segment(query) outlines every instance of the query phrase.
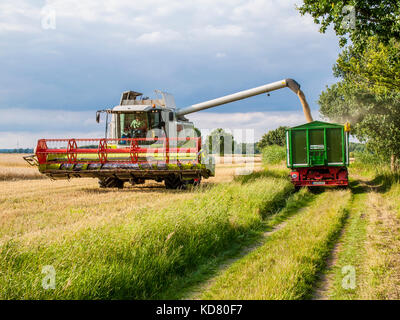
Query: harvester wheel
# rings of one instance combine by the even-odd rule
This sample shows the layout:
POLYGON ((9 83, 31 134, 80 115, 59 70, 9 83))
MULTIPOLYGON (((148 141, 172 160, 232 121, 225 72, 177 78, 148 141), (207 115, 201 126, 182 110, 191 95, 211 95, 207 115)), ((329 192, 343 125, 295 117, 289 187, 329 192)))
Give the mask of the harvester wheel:
POLYGON ((108 178, 99 178, 99 184, 100 188, 115 188, 122 189, 124 184, 124 181, 120 180, 121 179, 110 177, 106 177, 108 178))
POLYGON ((186 187, 186 182, 182 180, 179 176, 171 176, 165 178, 165 183, 166 189, 185 189, 186 187))
POLYGON ((143 184, 145 183, 145 179, 137 178, 133 179, 130 179, 129 182, 134 186, 138 184, 143 184))
POLYGON ((201 178, 196 178, 198 179, 192 179, 188 181, 189 184, 195 187, 199 186, 201 182, 201 178))

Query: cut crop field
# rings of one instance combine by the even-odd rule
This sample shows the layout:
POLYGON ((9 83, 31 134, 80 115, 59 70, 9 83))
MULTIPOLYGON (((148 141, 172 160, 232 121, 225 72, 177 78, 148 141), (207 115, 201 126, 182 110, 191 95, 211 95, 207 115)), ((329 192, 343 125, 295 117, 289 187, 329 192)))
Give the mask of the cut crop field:
POLYGON ((0 181, 20 180, 29 179, 44 179, 45 177, 38 172, 37 168, 30 166, 23 158, 24 155, 20 154, 0 154, 0 181))
POLYGON ((123 189, 99 189, 96 179, 73 179, 69 181, 54 181, 37 177, 34 168, 27 167, 19 155, 0 155, 0 169, 7 168, 9 175, 3 175, 0 184, 0 299, 268 299, 379 299, 400 298, 400 232, 400 185, 397 178, 383 174, 368 174, 359 168, 351 168, 351 187, 347 189, 324 189, 295 191, 287 176, 288 171, 282 164, 265 167, 257 158, 254 172, 249 175, 237 175, 245 165, 244 161, 224 161, 217 165, 216 176, 203 182, 200 187, 183 190, 166 190, 161 183, 148 183, 137 186, 127 186, 123 189), (45 270, 50 267, 55 271, 55 284, 53 288, 44 289, 45 270), (30 174, 17 177, 20 169, 29 170, 30 174))

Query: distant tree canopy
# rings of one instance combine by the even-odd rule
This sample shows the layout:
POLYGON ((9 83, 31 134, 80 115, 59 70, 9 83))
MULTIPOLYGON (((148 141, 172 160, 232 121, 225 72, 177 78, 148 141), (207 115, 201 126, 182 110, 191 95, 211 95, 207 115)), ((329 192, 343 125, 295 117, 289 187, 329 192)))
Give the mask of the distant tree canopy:
POLYGON ((261 139, 258 143, 257 145, 260 150, 267 146, 271 145, 275 145, 284 146, 286 142, 286 129, 289 127, 281 126, 275 130, 271 130, 267 133, 263 135, 261 139))
POLYGON ((13 149, 0 149, 0 153, 33 153, 34 149, 30 148, 18 148, 13 149))
POLYGON ((366 148, 365 144, 361 143, 349 142, 349 152, 364 152, 366 148))
POLYGON ((235 141, 235 154, 259 154, 260 152, 259 147, 258 149, 257 143, 236 143, 235 141))
POLYGON ((234 138, 232 134, 228 133, 221 128, 218 128, 211 132, 209 136, 207 138, 207 150, 209 153, 216 154, 220 154, 218 155, 223 156, 226 154, 233 154, 235 149, 235 143, 234 138))
POLYGON ((260 151, 256 143, 247 143, 243 142, 239 143, 235 141, 233 135, 227 132, 220 128, 218 128, 210 133, 205 140, 205 146, 208 153, 213 154, 218 154, 221 156, 235 154, 259 154, 260 151))

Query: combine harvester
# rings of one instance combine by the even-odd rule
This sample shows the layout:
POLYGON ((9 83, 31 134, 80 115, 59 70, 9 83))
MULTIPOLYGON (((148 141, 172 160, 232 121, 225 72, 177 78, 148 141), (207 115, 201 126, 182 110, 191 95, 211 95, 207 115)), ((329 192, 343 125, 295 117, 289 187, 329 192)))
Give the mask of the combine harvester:
POLYGON ((106 113, 106 128, 105 139, 42 139, 38 141, 34 156, 24 157, 30 164, 39 166, 39 171, 53 179, 69 179, 75 177, 91 177, 98 178, 100 187, 109 188, 113 187, 122 188, 125 182, 129 182, 134 185, 143 183, 147 180, 164 181, 166 189, 176 189, 183 188, 189 184, 199 184, 202 178, 214 177, 215 167, 212 157, 208 156, 202 148, 200 132, 194 126, 185 116, 188 114, 283 88, 288 87, 299 96, 307 122, 312 122, 310 110, 299 84, 290 78, 258 87, 200 103, 181 109, 176 108, 174 98, 170 95, 156 90, 159 99, 143 98, 141 93, 130 91, 123 93, 119 105, 111 109, 97 111, 95 119, 99 122, 101 113, 106 113))

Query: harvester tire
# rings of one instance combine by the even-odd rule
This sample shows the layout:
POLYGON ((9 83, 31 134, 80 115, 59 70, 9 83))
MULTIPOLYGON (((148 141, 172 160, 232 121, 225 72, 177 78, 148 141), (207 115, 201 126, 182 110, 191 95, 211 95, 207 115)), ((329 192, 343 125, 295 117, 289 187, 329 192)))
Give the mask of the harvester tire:
POLYGON ((191 186, 195 187, 199 186, 201 182, 201 178, 197 178, 199 179, 192 179, 188 181, 188 184, 193 185, 191 186))
POLYGON ((165 178, 165 183, 166 189, 185 189, 186 187, 186 183, 178 176, 171 176, 165 178))
POLYGON ((115 188, 122 189, 124 184, 124 181, 120 180, 121 179, 110 177, 106 177, 108 178, 100 178, 99 180, 99 184, 100 188, 115 188))

